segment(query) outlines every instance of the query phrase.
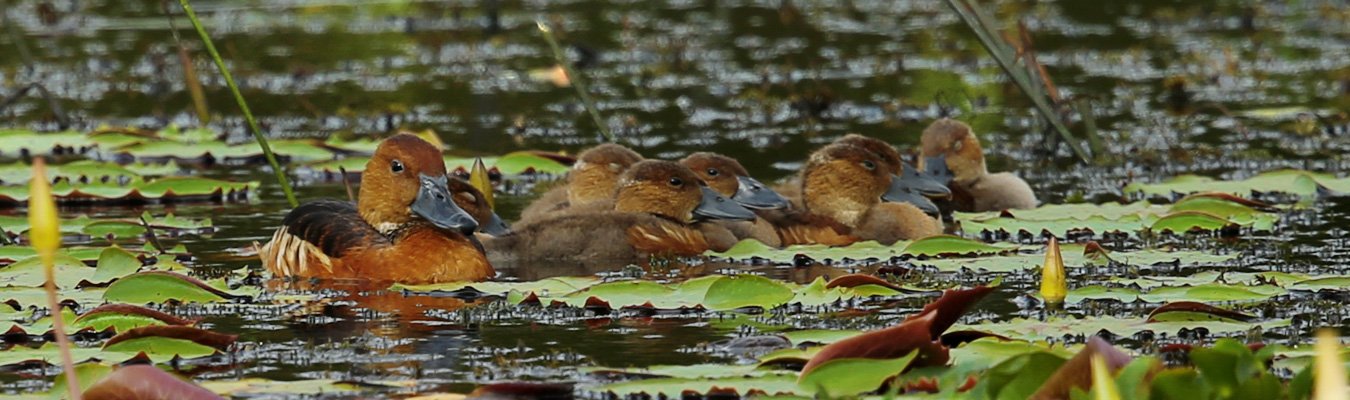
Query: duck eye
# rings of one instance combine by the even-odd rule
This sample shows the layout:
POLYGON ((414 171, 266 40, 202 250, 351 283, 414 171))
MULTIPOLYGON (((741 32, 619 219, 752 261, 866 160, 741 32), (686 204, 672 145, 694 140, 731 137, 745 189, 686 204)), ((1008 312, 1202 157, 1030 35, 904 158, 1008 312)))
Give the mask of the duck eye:
POLYGON ((669 179, 668 183, 673 187, 677 187, 682 186, 683 182, 680 178, 674 177, 669 179))
POLYGON ((404 169, 404 165, 398 160, 393 160, 391 163, 391 171, 395 173, 399 173, 403 171, 404 169))
POLYGON ((706 170, 709 176, 717 176, 719 173, 720 172, 716 169, 714 168, 710 168, 706 170))
POLYGON ((868 160, 864 160, 861 164, 865 168, 870 171, 871 170, 875 170, 876 166, 872 161, 868 160))

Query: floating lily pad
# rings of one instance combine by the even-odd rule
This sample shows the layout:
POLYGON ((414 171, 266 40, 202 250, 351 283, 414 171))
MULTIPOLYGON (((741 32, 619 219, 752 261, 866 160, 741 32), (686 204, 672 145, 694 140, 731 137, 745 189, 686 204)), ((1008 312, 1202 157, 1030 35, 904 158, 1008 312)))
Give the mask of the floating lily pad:
POLYGON ((1191 196, 1171 206, 1150 205, 1145 202, 1097 205, 1083 204, 1042 206, 1031 210, 1012 210, 1002 214, 995 213, 955 214, 963 230, 968 233, 991 232, 1025 233, 1037 235, 1046 232, 1065 238, 1069 233, 1089 230, 1097 234, 1115 232, 1133 233, 1147 229, 1160 232, 1166 230, 1183 233, 1193 230, 1215 230, 1231 225, 1246 226, 1258 230, 1270 230, 1279 219, 1279 214, 1259 210, 1231 199, 1218 196, 1191 196))
POLYGON ((920 351, 916 350, 903 357, 892 359, 843 358, 828 361, 803 374, 799 380, 799 386, 806 392, 829 398, 834 397, 849 396, 872 391, 880 387, 883 382, 901 372, 910 365, 920 351))
POLYGON ((206 303, 227 301, 240 296, 221 290, 194 278, 172 272, 152 271, 139 273, 124 277, 112 283, 104 293, 104 299, 110 302, 118 302, 134 304, 161 303, 170 301, 206 303))
POLYGON ((968 325, 959 324, 952 329, 967 329, 994 332, 1015 339, 1034 341, 1062 338, 1066 335, 1085 336, 1094 335, 1103 330, 1122 336, 1131 336, 1137 333, 1146 331, 1174 335, 1182 329, 1206 328, 1213 335, 1237 334, 1246 332, 1256 327, 1271 328, 1289 326, 1290 320, 1286 319, 1249 322, 1207 321, 1182 321, 1148 322, 1145 317, 1131 318, 1104 316, 1079 318, 1069 317, 1057 317, 1045 321, 1019 318, 1003 322, 968 325))
POLYGON ((1328 175, 1299 170, 1279 170, 1264 173, 1245 179, 1228 181, 1193 175, 1182 175, 1157 183, 1147 183, 1135 182, 1126 186, 1123 190, 1126 194, 1137 194, 1149 196, 1168 196, 1201 192, 1217 192, 1245 196, 1255 193, 1283 193, 1301 196, 1311 196, 1317 193, 1319 185, 1337 189, 1345 186, 1344 179, 1338 179, 1328 175))
MULTIPOLYGON (((532 171, 557 175, 564 174, 571 168, 553 159, 530 152, 515 152, 499 157, 481 157, 483 163, 490 168, 495 168, 504 175, 516 175, 532 171)), ((329 173, 338 173, 341 169, 353 174, 363 172, 366 165, 369 161, 369 157, 361 156, 353 156, 340 159, 307 164, 312 169, 329 173)), ((448 170, 452 170, 461 168, 467 171, 471 169, 473 164, 478 158, 445 157, 444 161, 448 170)))
POLYGON ((635 380, 598 386, 592 389, 597 392, 614 394, 621 397, 643 393, 655 398, 662 395, 668 398, 679 397, 687 391, 694 393, 706 393, 714 388, 732 388, 742 395, 752 391, 758 391, 774 394, 789 394, 796 393, 800 390, 797 384, 797 374, 789 372, 758 376, 714 379, 694 378, 664 378, 635 380))
POLYGON ((790 263, 800 254, 816 260, 844 260, 887 259, 900 256, 951 257, 1008 253, 1017 250, 1019 246, 1003 243, 991 244, 953 236, 942 235, 923 239, 913 242, 901 241, 888 246, 874 241, 867 241, 841 247, 833 247, 822 245, 797 245, 779 249, 768 246, 756 240, 743 240, 724 252, 707 251, 706 256, 736 260, 742 260, 754 258, 767 260, 779 263, 790 263))
MULTIPOLYGON (((933 266, 943 271, 959 271, 965 268, 977 271, 996 272, 1015 272, 1039 269, 1044 262, 1044 251, 1033 250, 1027 253, 1019 253, 963 259, 936 259, 915 261, 916 264, 933 266)), ((1125 265, 1138 266, 1149 266, 1160 263, 1176 263, 1187 266, 1200 265, 1213 265, 1228 262, 1236 258, 1238 254, 1214 254, 1197 251, 1170 251, 1163 249, 1148 249, 1131 252, 1112 252, 1106 255, 1109 261, 1125 265)), ((1099 264, 1098 260, 1084 256, 1084 244, 1060 244, 1064 264, 1068 267, 1077 267, 1099 264)))
MULTIPOLYGON (((217 200, 245 197, 259 186, 259 182, 233 182, 197 177, 168 177, 129 185, 121 185, 114 183, 73 184, 67 181, 58 182, 52 186, 52 192, 58 204, 81 204, 105 202, 139 202, 162 201, 217 200)), ((28 199, 28 189, 26 185, 20 186, 0 186, 0 206, 16 206, 26 203, 28 199)))
MULTIPOLYGON (((177 164, 171 162, 166 164, 151 164, 137 163, 126 165, 90 160, 80 160, 61 165, 47 165, 47 179, 61 179, 82 182, 95 182, 110 181, 116 183, 132 183, 142 181, 144 177, 173 175, 181 170, 177 164)), ((30 165, 22 162, 13 163, 0 165, 0 183, 11 185, 22 185, 32 178, 32 169, 30 165)))

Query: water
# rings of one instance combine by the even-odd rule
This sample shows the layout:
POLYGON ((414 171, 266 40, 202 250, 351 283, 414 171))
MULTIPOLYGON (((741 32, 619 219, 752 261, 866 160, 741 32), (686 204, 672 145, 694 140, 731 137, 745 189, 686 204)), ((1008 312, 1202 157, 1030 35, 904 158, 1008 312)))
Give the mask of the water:
MULTIPOLYGON (((1100 167, 1076 164, 1064 148, 1049 152, 1032 108, 943 1, 834 1, 522 2, 297 0, 284 2, 194 2, 267 133, 277 138, 380 135, 399 129, 433 129, 460 155, 494 155, 522 149, 577 151, 602 140, 571 89, 532 78, 531 72, 554 64, 534 21, 550 22, 587 80, 608 128, 648 157, 673 158, 708 149, 735 156, 762 181, 787 177, 811 150, 848 131, 882 138, 910 152, 927 122, 948 112, 967 117, 985 142, 991 170, 1021 173, 1046 202, 1114 199, 1131 179, 1154 180, 1187 172, 1237 179, 1280 166, 1344 173, 1350 122, 1350 10, 1345 1, 1267 2, 1176 1, 1092 2, 999 1, 992 8, 1007 26, 1018 16, 1028 27, 1037 54, 1064 95, 1088 99, 1113 158, 1100 167), (1274 119, 1248 111, 1299 106, 1299 110, 1274 119)), ((272 379, 331 378, 371 382, 418 379, 416 390, 468 391, 474 383, 513 379, 554 381, 593 380, 573 367, 595 365, 615 367, 724 361, 700 348, 743 332, 715 322, 731 316, 590 316, 577 311, 520 311, 493 305, 456 312, 460 300, 387 297, 349 302, 333 299, 322 309, 270 313, 239 307, 169 309, 181 313, 206 313, 210 328, 242 335, 238 353, 186 367, 200 380, 260 377, 272 379)), ((29 1, 7 6, 5 26, 18 34, 0 36, 0 98, 7 99, 32 82, 46 87, 76 130, 107 124, 152 128, 196 124, 168 21, 156 1, 29 1), (19 56, 20 41, 32 59, 19 56)), ((286 212, 285 201, 265 167, 207 169, 201 174, 265 182, 257 201, 239 204, 148 206, 150 212, 212 218, 219 231, 209 238, 182 238, 206 274, 259 266, 233 254, 268 238, 286 212)), ((1333 198, 1282 224, 1274 240, 1203 244, 1245 252, 1247 268, 1341 273, 1345 259, 1347 201, 1333 198)), ((182 30, 216 119, 210 125, 234 141, 250 140, 235 105, 189 28, 182 30)), ((0 125, 56 131, 63 124, 45 100, 32 91, 0 109, 0 125)), ((872 318, 834 320, 804 313, 788 317, 798 326, 868 328, 886 323, 872 318)), ((316 182, 298 188, 301 199, 346 196, 340 183, 316 182)), ((500 197, 500 213, 510 221, 531 198, 528 194, 500 197)), ((531 280, 556 273, 556 266, 536 265, 503 272, 531 280)), ((983 313, 1007 317, 1019 312, 1001 296, 980 306, 983 313)), ((0 374, 6 392, 38 385, 32 375, 0 374)), ((784 268, 732 266, 795 281, 810 280, 784 268)), ((64 211, 113 216, 138 216, 143 209, 101 208, 64 211)), ((191 27, 181 15, 177 27, 191 27)))

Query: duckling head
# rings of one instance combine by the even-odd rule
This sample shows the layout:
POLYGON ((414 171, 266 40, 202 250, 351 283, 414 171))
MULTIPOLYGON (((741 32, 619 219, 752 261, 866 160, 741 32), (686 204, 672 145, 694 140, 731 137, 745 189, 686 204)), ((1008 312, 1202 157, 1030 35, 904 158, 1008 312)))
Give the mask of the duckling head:
POLYGON ((899 153, 894 147, 882 140, 855 134, 848 134, 838 139, 833 143, 851 145, 863 148, 875 154, 887 165, 891 166, 890 171, 892 175, 892 188, 882 197, 884 201, 895 202, 905 202, 913 204, 925 212, 931 214, 939 214, 939 208, 928 198, 945 198, 951 196, 951 191, 945 184, 922 173, 917 169, 902 160, 899 153))
POLYGON ((675 162, 654 160, 646 160, 633 165, 621 177, 616 195, 615 210, 620 212, 645 213, 656 215, 687 223, 705 219, 753 220, 757 215, 736 202, 718 193, 702 183, 691 170, 675 162))
POLYGON ((569 202, 573 205, 587 204, 602 201, 609 200, 614 193, 620 175, 631 166, 643 160, 643 157, 634 151, 622 145, 610 143, 606 143, 591 148, 581 153, 569 174, 567 191, 569 202))
POLYGON ((488 202, 483 193, 467 181, 457 177, 451 177, 448 181, 448 188, 452 194, 453 202, 480 223, 478 231, 494 236, 503 236, 511 232, 509 227, 488 202))
POLYGON ((705 152, 696 152, 680 160, 680 164, 689 168, 709 187, 720 194, 729 197, 743 206, 752 209, 772 210, 785 208, 789 205, 787 199, 749 175, 746 169, 735 159, 715 153, 705 152))
POLYGON ((921 139, 922 157, 944 157, 948 168, 953 173, 953 180, 959 183, 974 181, 987 173, 985 161, 979 141, 966 123, 946 118, 934 122, 923 131, 921 139))
POLYGON ((889 172, 894 168, 884 162, 882 156, 858 146, 836 143, 820 148, 809 157, 802 174, 802 189, 804 205, 809 211, 826 216, 851 227, 857 226, 860 217, 872 206, 882 201, 882 197, 891 189, 893 175, 889 172))
POLYGON ((398 134, 382 141, 364 169, 358 204, 358 210, 364 219, 382 233, 389 234, 409 224, 425 222, 442 229, 468 234, 477 229, 478 223, 454 202, 448 186, 448 178, 443 159, 439 150, 428 142, 412 134, 398 134))

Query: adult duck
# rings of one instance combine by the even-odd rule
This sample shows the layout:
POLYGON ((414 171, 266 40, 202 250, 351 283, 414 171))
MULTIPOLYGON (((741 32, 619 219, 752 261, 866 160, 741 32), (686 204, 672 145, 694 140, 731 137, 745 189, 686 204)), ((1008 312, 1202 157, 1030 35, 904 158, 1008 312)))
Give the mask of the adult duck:
POLYGON ((431 144, 413 135, 399 134, 382 141, 364 170, 358 202, 323 200, 303 204, 290 212, 272 238, 259 252, 264 266, 276 276, 375 280, 411 283, 428 283, 483 280, 495 275, 492 265, 469 237, 480 225, 453 201, 441 152, 431 144))

